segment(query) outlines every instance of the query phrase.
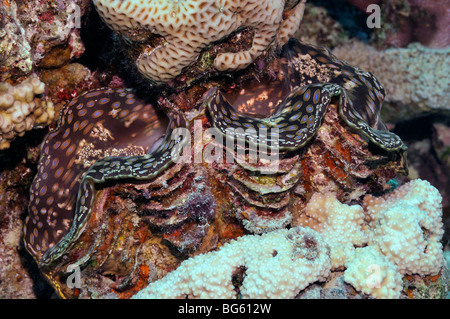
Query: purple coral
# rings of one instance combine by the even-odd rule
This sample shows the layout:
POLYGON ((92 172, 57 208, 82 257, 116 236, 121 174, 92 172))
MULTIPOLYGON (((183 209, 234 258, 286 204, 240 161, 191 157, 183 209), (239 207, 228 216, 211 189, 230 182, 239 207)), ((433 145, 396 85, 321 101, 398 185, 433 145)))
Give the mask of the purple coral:
POLYGON ((197 191, 189 195, 184 205, 180 209, 180 216, 188 216, 193 219, 200 222, 201 224, 205 224, 214 217, 216 209, 216 205, 213 196, 209 190, 197 191))

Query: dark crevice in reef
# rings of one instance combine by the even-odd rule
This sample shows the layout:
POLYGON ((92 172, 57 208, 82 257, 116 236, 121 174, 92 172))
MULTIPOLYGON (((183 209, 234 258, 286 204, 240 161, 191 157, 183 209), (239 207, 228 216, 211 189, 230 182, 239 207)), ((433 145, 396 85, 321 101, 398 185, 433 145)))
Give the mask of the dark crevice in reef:
POLYGON ((90 8, 83 17, 83 26, 80 31, 80 36, 85 47, 85 52, 76 62, 81 64, 88 68, 93 72, 98 72, 99 82, 106 87, 110 81, 111 82, 114 75, 119 75, 124 81, 126 87, 135 89, 140 97, 149 95, 150 91, 152 90, 152 86, 141 76, 136 67, 126 56, 119 36, 106 26, 91 3, 90 8))
POLYGON ((26 159, 27 166, 31 166, 32 170, 38 162, 29 164, 34 161, 38 158, 32 154, 27 154, 31 148, 37 148, 37 151, 45 135, 48 131, 48 129, 34 129, 28 132, 22 137, 18 137, 13 141, 11 142, 11 146, 5 150, 0 150, 0 172, 13 169, 22 162, 26 159))
POLYGON ((57 297, 53 288, 42 276, 40 271, 36 263, 31 256, 26 250, 23 245, 23 241, 21 241, 21 244, 18 250, 18 253, 21 259, 21 263, 24 268, 28 273, 30 277, 33 282, 33 291, 37 299, 53 299, 57 298, 57 297))
POLYGON ((348 3, 347 0, 335 0, 331 1, 327 0, 309 0, 308 3, 318 6, 324 7, 327 11, 329 16, 339 22, 339 23, 350 36, 364 42, 368 42, 371 38, 373 31, 374 30, 367 27, 367 19, 368 15, 362 12, 355 7, 348 3))

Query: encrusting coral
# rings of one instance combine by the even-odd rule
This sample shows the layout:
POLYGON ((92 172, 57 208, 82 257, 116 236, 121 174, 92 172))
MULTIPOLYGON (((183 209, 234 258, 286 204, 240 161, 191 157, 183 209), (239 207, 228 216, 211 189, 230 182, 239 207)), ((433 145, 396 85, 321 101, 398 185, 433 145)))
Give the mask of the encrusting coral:
POLYGON ((218 251, 197 256, 182 263, 175 271, 168 274, 162 279, 151 284, 137 294, 134 298, 218 298, 293 298, 310 283, 323 280, 329 275, 330 263, 327 246, 318 233, 308 228, 297 227, 289 230, 285 229, 274 231, 260 236, 252 235, 241 237, 225 245, 218 251), (233 277, 239 277, 239 271, 244 273, 233 284, 233 277))
POLYGON ((4 149, 9 148, 10 142, 18 136, 23 136, 25 132, 30 130, 35 126, 48 124, 54 119, 55 113, 53 103, 37 96, 42 95, 45 89, 45 85, 35 76, 31 76, 20 84, 13 86, 7 83, 0 83, 0 149, 4 149))
POLYGON ((2 2, 0 6, 0 63, 1 67, 0 80, 3 81, 16 78, 18 76, 30 76, 35 67, 44 68, 51 68, 60 67, 68 63, 71 59, 80 57, 84 51, 84 46, 81 40, 79 30, 81 26, 81 17, 89 4, 90 0, 69 0, 47 1, 38 0, 22 1, 8 0, 2 2))
POLYGON ((387 90, 386 102, 394 103, 402 107, 398 112, 390 112, 389 116, 391 121, 399 121, 404 119, 406 111, 409 118, 431 110, 448 110, 450 97, 450 80, 448 76, 450 69, 450 52, 449 48, 439 49, 433 49, 424 47, 419 44, 412 44, 406 48, 393 48, 379 51, 364 43, 356 41, 336 48, 332 52, 339 58, 374 73, 387 90), (441 67, 436 68, 437 64, 441 67))
POLYGON ((246 27, 254 30, 253 43, 250 49, 244 51, 219 53, 214 60, 214 66, 221 71, 229 71, 242 69, 246 67, 275 42, 279 45, 284 44, 299 27, 303 14, 305 0, 297 1, 267 0, 248 0, 244 1, 226 0, 221 1, 209 0, 185 1, 174 1, 169 3, 165 0, 144 1, 126 0, 95 0, 94 4, 105 22, 114 30, 124 34, 130 42, 134 39, 140 43, 144 43, 144 47, 136 61, 139 71, 148 78, 156 82, 166 82, 180 74, 183 68, 194 62, 201 50, 211 43, 218 41, 229 35, 240 28, 246 27), (156 46, 152 45, 151 40, 155 37, 164 37, 163 43, 156 46), (287 19, 283 15, 287 7, 289 14, 287 19))

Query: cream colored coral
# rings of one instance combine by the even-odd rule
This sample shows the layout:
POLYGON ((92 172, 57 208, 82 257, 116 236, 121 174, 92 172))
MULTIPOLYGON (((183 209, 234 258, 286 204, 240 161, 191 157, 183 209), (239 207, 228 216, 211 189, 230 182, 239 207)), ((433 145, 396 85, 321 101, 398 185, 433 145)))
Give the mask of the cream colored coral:
POLYGON ((237 298, 231 277, 240 271, 244 273, 240 292, 244 298, 292 298, 309 284, 326 279, 332 268, 345 267, 344 280, 358 290, 376 298, 399 298, 403 287, 402 276, 411 273, 422 275, 434 274, 440 270, 444 262, 440 241, 443 234, 441 197, 438 191, 426 181, 414 180, 400 187, 390 194, 379 197, 368 195, 364 198, 364 206, 341 204, 334 194, 314 194, 306 208, 305 214, 295 222, 299 227, 277 230, 261 235, 244 236, 223 246, 220 250, 191 258, 182 263, 176 270, 150 285, 134 297, 139 298, 237 298))
POLYGON ((347 268, 344 274, 344 280, 351 285, 357 290, 376 298, 390 299, 393 298, 399 298, 403 287, 402 277, 398 270, 397 266, 391 262, 387 257, 380 253, 377 249, 372 246, 361 248, 357 248, 353 256, 347 260, 346 265, 347 268))
POLYGON ((44 93, 45 85, 35 76, 31 76, 19 85, 13 86, 7 83, 0 83, 0 149, 4 149, 9 148, 11 142, 17 136, 23 136, 25 132, 30 130, 36 125, 47 124, 54 119, 54 111, 53 104, 42 99, 37 99, 36 96, 44 93))
POLYGON ((440 242, 443 234, 442 213, 442 198, 438 190, 426 181, 418 179, 405 184, 389 194, 379 197, 368 195, 364 196, 363 207, 356 205, 347 205, 340 203, 332 193, 322 194, 318 193, 314 194, 306 206, 305 213, 295 220, 295 224, 305 227, 311 227, 319 232, 330 247, 330 256, 333 269, 346 267, 344 279, 358 290, 377 298, 396 298, 400 296, 401 286, 401 279, 405 274, 432 275, 438 273, 444 264, 443 253, 443 248, 440 242), (375 279, 381 284, 377 287, 370 284, 375 279))
MULTIPOLYGON (((411 110, 412 114, 416 114, 433 109, 449 109, 450 93, 450 79, 448 75, 450 71, 450 48, 440 49, 426 48, 418 44, 411 45, 406 48, 391 48, 383 51, 379 51, 368 45, 361 42, 352 42, 336 48, 332 51, 339 59, 344 60, 376 75, 378 79, 387 90, 386 102, 391 102, 406 106, 413 105, 416 110, 411 110)), ((399 119, 403 120, 404 112, 399 112, 399 119)))
POLYGON ((340 203, 336 198, 335 194, 331 193, 322 194, 320 193, 315 193, 306 206, 305 212, 297 222, 299 226, 309 227, 319 232, 330 246, 330 255, 333 269, 342 268, 348 258, 352 256, 356 247, 366 244, 368 240, 368 235, 363 231, 364 219, 364 215, 363 208, 358 205, 348 205, 340 203))
POLYGON ((439 273, 443 263, 443 248, 440 242, 443 234, 442 211, 442 198, 438 190, 426 181, 418 179, 410 182, 397 189, 391 194, 382 198, 378 198, 368 195, 364 198, 364 205, 368 215, 372 220, 371 227, 372 231, 370 235, 369 244, 373 245, 398 266, 399 270, 402 274, 412 274, 427 275, 439 273))
POLYGON ((303 13, 306 0, 296 1, 288 1, 289 17, 283 20, 283 14, 285 10, 285 0, 179 0, 175 1, 161 0, 144 1, 134 0, 93 0, 100 15, 111 28, 119 32, 126 31, 131 33, 142 30, 163 36, 165 40, 164 45, 154 48, 149 45, 141 53, 136 62, 140 72, 150 79, 157 82, 165 82, 180 74, 183 68, 196 60, 200 51, 208 45, 223 38, 242 27, 247 27, 254 30, 253 46, 248 50, 232 53, 219 53, 214 61, 214 66, 221 71, 238 70, 246 67, 275 41, 279 45, 285 43, 299 27, 303 13))
POLYGON ((241 237, 221 247, 218 251, 196 256, 183 262, 176 270, 171 272, 161 279, 150 284, 133 297, 138 298, 236 298, 237 294, 232 282, 232 276, 240 270, 245 272, 244 277, 240 291, 242 298, 293 298, 301 290, 311 283, 326 279, 330 272, 330 263, 327 246, 319 234, 308 228, 297 227, 289 230, 285 229, 275 231, 261 235, 249 235, 241 237))

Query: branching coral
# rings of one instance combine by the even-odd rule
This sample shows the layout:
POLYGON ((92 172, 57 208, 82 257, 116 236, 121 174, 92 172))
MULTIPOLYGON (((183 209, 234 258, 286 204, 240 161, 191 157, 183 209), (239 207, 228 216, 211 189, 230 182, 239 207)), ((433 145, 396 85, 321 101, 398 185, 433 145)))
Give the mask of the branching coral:
POLYGON ((9 148, 11 141, 17 136, 23 136, 25 132, 30 130, 36 125, 42 125, 50 123, 54 118, 55 114, 52 102, 35 97, 44 93, 45 85, 37 77, 32 76, 20 84, 15 86, 5 83, 0 83, 0 149, 9 148))
POLYGON ((244 236, 224 246, 220 250, 192 258, 184 262, 175 270, 138 293, 135 298, 236 298, 236 287, 243 298, 291 298, 309 284, 326 278, 332 268, 345 268, 344 280, 359 291, 376 298, 399 298, 403 287, 402 277, 406 274, 428 275, 437 273, 444 264, 442 248, 439 242, 442 235, 440 196, 437 190, 426 181, 415 180, 402 186, 390 194, 377 198, 370 195, 366 196, 364 208, 358 205, 351 206, 340 203, 332 193, 323 194, 317 193, 313 196, 307 206, 305 215, 299 223, 305 226, 274 231, 258 236, 254 235, 244 236), (240 271, 244 273, 244 278, 238 287, 233 285, 232 277, 240 271))
POLYGON ((4 5, 0 5, 0 23, 1 27, 0 34, 0 57, 1 71, 0 80, 3 81, 7 79, 10 75, 10 73, 18 72, 26 74, 30 73, 32 68, 31 49, 30 43, 26 37, 24 29, 18 17, 17 6, 15 2, 11 1, 8 6, 4 5))

